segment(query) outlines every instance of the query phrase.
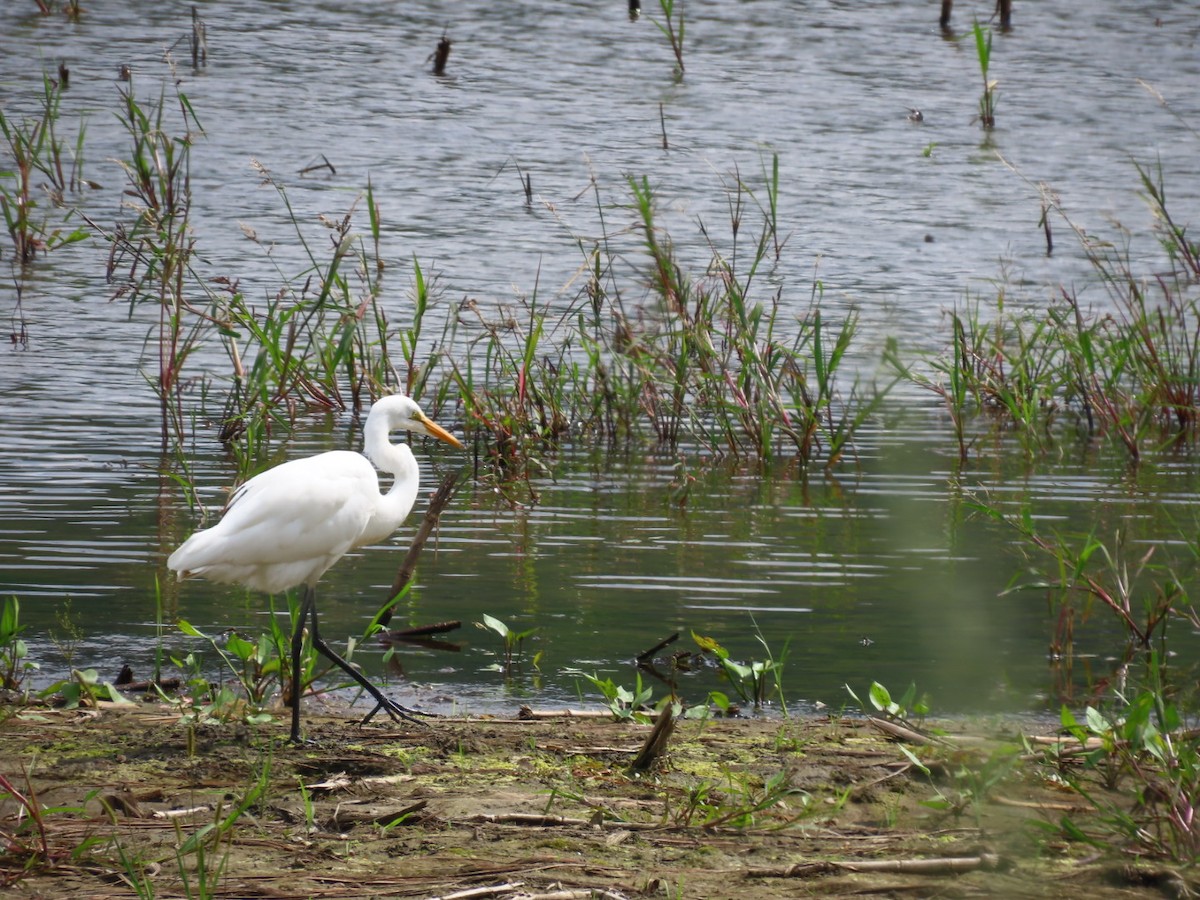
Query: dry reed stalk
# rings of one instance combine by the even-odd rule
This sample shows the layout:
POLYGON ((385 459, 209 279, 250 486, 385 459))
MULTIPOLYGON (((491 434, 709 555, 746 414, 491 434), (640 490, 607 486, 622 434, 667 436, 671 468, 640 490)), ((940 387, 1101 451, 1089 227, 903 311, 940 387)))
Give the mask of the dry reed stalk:
POLYGON ((943 31, 949 31, 953 4, 953 0, 942 0, 939 24, 943 31))
POLYGON ((433 74, 440 76, 444 75, 446 66, 452 45, 452 43, 443 32, 434 53, 430 57, 433 61, 433 74))
MULTIPOLYGON (((389 603, 402 591, 407 587, 412 578, 421 552, 428 539, 440 521, 440 515, 456 491, 458 479, 461 473, 453 472, 445 476, 436 492, 431 497, 429 506, 421 525, 414 537, 398 571, 388 597, 389 603)), ((389 606, 377 621, 382 626, 386 626, 391 620, 394 607, 389 606)))

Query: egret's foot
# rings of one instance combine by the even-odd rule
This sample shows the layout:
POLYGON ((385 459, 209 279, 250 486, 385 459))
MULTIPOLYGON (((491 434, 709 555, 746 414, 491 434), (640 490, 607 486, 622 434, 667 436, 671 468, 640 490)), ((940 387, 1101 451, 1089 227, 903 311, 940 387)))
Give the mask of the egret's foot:
POLYGON ((370 712, 361 720, 360 725, 367 725, 380 710, 385 710, 394 721, 405 721, 428 728, 428 724, 417 717, 424 717, 428 718, 435 717, 435 714, 423 712, 411 709, 386 698, 382 698, 370 712))

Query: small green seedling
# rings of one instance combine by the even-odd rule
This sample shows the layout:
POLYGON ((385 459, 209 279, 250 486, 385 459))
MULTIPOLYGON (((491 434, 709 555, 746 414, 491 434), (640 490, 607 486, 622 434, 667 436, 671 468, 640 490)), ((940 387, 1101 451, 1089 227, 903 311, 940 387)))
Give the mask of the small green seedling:
MULTIPOLYGON (((523 631, 514 631, 504 622, 486 613, 482 615, 483 622, 475 622, 476 627, 493 632, 503 640, 503 664, 495 666, 497 670, 502 671, 506 676, 511 674, 514 664, 514 657, 519 658, 521 654, 523 641, 537 631, 536 627, 530 628, 523 631)), ((534 658, 534 664, 536 668, 541 656, 540 651, 534 658)))

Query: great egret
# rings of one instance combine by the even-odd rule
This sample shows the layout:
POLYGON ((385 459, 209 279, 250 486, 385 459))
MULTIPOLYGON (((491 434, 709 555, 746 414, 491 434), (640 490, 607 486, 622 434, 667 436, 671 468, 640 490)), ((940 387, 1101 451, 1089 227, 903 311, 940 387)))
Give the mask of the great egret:
POLYGON ((182 578, 197 576, 221 583, 239 583, 271 594, 303 584, 304 597, 292 637, 292 742, 300 741, 300 658, 305 624, 310 618, 312 646, 349 674, 394 717, 411 718, 410 711, 390 700, 319 637, 315 592, 318 579, 348 551, 386 539, 409 516, 418 492, 419 467, 408 444, 391 444, 390 432, 402 430, 429 435, 461 449, 462 443, 427 417, 410 397, 392 394, 373 403, 365 424, 363 455, 352 451, 331 451, 281 464, 250 479, 235 491, 216 526, 197 532, 172 553, 166 564, 182 578), (375 467, 394 476, 393 484, 386 494, 382 492, 375 467))

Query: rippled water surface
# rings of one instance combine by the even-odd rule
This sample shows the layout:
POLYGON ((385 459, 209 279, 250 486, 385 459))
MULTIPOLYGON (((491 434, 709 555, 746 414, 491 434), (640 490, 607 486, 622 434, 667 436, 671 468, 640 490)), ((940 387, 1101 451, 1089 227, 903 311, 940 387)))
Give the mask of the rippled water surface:
MULTIPOLYGON (((615 243, 632 220, 625 177, 648 177, 682 258, 702 267, 709 255, 699 225, 727 240, 734 173, 761 187, 764 161, 779 153, 781 229, 790 236, 770 285, 797 314, 808 308, 815 271, 828 312, 860 311, 859 362, 866 373, 886 336, 914 354, 944 342, 942 311, 1004 280, 1012 303, 1040 304, 1066 284, 1097 305, 1106 296, 1061 224, 1054 255, 1046 256, 1037 181, 1051 186, 1076 222, 1094 233, 1128 225, 1132 260, 1151 269, 1160 262, 1131 159, 1160 167, 1181 220, 1195 220, 1200 20, 1185 5, 1049 2, 1017 5, 1015 30, 996 35, 992 76, 999 79, 998 128, 987 137, 973 121, 980 79, 972 43, 942 36, 930 4, 867 2, 687 2, 686 75, 675 78, 671 50, 649 15, 632 23, 622 3, 206 3, 210 64, 196 72, 186 62, 190 4, 91 0, 80 23, 34 15, 32 2, 0 7, 0 103, 9 117, 35 113, 42 71, 69 64, 72 84, 62 103, 67 140, 85 118, 86 211, 105 228, 121 217, 123 135, 115 119, 118 66, 129 64, 138 96, 156 97, 168 75, 162 51, 175 46, 176 75, 206 132, 193 151, 194 222, 203 275, 238 279, 247 296, 267 298, 304 263, 285 209, 250 165, 256 159, 283 182, 300 221, 345 214, 370 179, 382 214, 383 302, 395 322, 409 316, 409 260, 437 274, 446 315, 465 296, 494 311, 532 294, 566 309, 578 292, 579 244, 601 234, 597 195, 615 243), (427 59, 444 30, 455 41, 446 77, 431 76, 427 59), (298 173, 326 157, 337 172, 298 173), (535 196, 527 207, 519 172, 529 175, 535 196)), ((1122 523, 1134 541, 1163 541, 1195 529, 1196 469, 1192 458, 1162 457, 1131 473, 1120 460, 1077 448, 1031 465, 1014 446, 961 473, 951 434, 929 399, 899 389, 889 412, 862 437, 856 460, 833 474, 701 468, 684 508, 673 503, 677 458, 641 451, 614 458, 571 447, 533 505, 513 509, 481 491, 458 496, 402 613, 413 624, 452 618, 468 623, 460 652, 403 651, 409 698, 432 706, 571 698, 570 666, 631 681, 628 659, 675 631, 715 635, 741 659, 761 654, 756 627, 777 653, 789 642, 785 684, 795 702, 845 703, 844 683, 920 684, 942 709, 1036 709, 1058 686, 1045 654, 1054 623, 1040 593, 1004 593, 1023 564, 1007 531, 970 513, 964 491, 980 489, 998 503, 1027 503, 1045 520, 1111 537, 1122 523), (491 670, 498 642, 469 626, 486 612, 535 633, 542 665, 505 685, 491 670)), ((159 473, 157 401, 141 374, 150 313, 109 302, 101 241, 50 253, 24 274, 0 279, 0 312, 28 337, 0 351, 0 587, 17 596, 48 678, 69 660, 111 670, 128 660, 144 671, 154 651, 156 583, 166 612, 212 630, 261 623, 266 602, 232 589, 168 580, 164 554, 197 525, 175 482, 159 473), (62 620, 65 597, 82 634, 73 642, 62 620)), ((326 635, 359 632, 389 586, 408 528, 393 543, 342 562, 322 586, 326 635)), ((233 472, 203 430, 194 456, 205 502, 218 506, 233 472)), ((346 444, 348 420, 309 421, 280 458, 346 444)), ((1102 673, 1119 646, 1098 620, 1080 627, 1092 666, 1102 673)), ((458 459, 432 447, 420 449, 429 486, 458 459)), ((958 33, 993 4, 956 4, 958 33)), ((188 645, 168 630, 173 653, 188 645)))

